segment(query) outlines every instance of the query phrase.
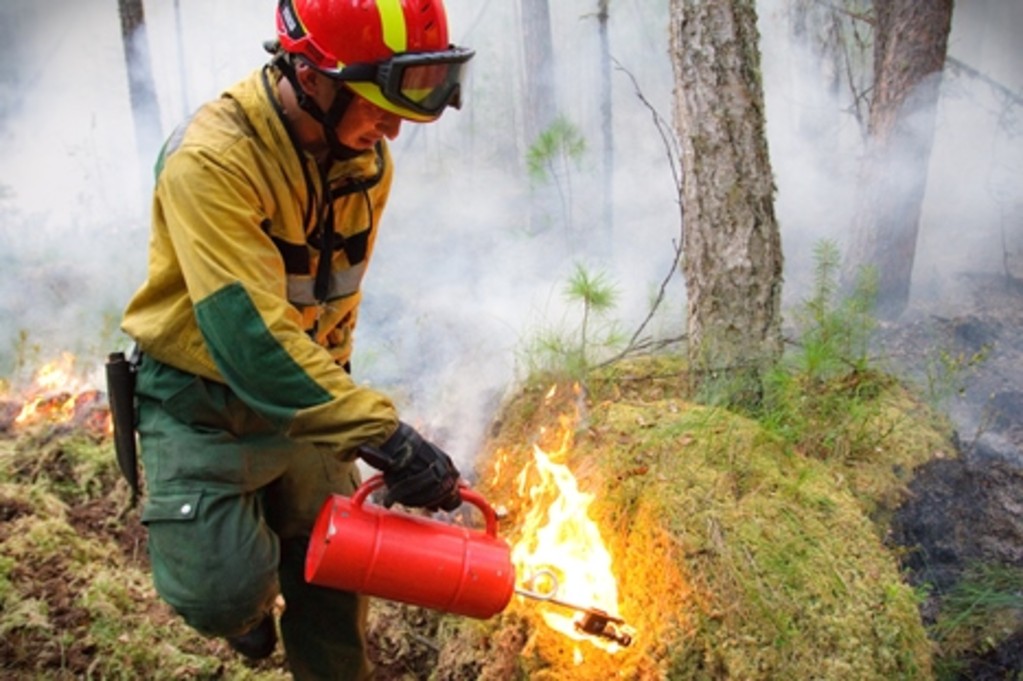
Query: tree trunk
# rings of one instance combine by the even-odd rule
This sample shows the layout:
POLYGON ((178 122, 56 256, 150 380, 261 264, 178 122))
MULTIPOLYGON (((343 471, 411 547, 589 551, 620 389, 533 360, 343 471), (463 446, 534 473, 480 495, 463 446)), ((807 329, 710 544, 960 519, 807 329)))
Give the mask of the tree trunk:
POLYGON ((189 101, 188 88, 188 76, 185 55, 185 42, 183 36, 182 20, 181 15, 180 0, 174 0, 175 34, 182 105, 182 117, 185 118, 191 113, 191 105, 189 101))
POLYGON ((163 138, 161 129, 159 108, 152 75, 142 0, 118 0, 123 46, 128 77, 130 99, 134 124, 138 157, 145 187, 149 186, 151 171, 163 138))
POLYGON ((609 0, 598 0, 598 20, 600 44, 600 113, 602 132, 602 163, 601 170, 602 200, 599 232, 596 236, 597 252, 602 259, 610 258, 613 232, 613 172, 614 164, 611 74, 612 66, 610 50, 608 26, 609 14, 608 10, 609 0))
POLYGON ((869 113, 867 148, 860 182, 858 211, 845 263, 845 284, 848 289, 864 266, 873 266, 877 273, 878 314, 886 318, 898 317, 908 303, 921 212, 933 139, 937 104, 953 9, 953 0, 875 0, 874 90, 869 113))
POLYGON ((780 310, 782 263, 781 239, 773 205, 774 187, 766 140, 755 0, 726 0, 710 3, 699 0, 670 0, 670 48, 675 76, 675 120, 683 152, 683 197, 686 218, 683 241, 683 269, 687 286, 689 357, 698 385, 723 389, 722 398, 733 403, 750 403, 760 399, 762 370, 781 355, 780 310))
MULTIPOLYGON (((522 43, 524 52, 525 75, 524 85, 523 129, 527 150, 536 145, 541 135, 550 128, 556 119, 558 109, 555 86, 553 44, 548 0, 521 0, 522 43)), ((556 223, 560 205, 553 187, 547 184, 539 184, 531 187, 529 210, 529 232, 536 233, 547 231, 556 223)))
MULTIPOLYGON (((827 124, 817 109, 831 108, 837 100, 842 108, 852 114, 865 132, 867 123, 868 90, 872 79, 871 68, 872 55, 869 37, 873 29, 869 20, 872 0, 789 0, 789 25, 791 36, 796 42, 809 48, 814 54, 813 65, 818 68, 825 87, 821 88, 816 81, 805 83, 800 71, 794 80, 797 90, 794 95, 800 120, 800 132, 816 143, 818 139, 826 144, 839 134, 837 118, 827 124), (826 125, 830 129, 826 132, 820 128, 826 125)), ((795 60, 796 69, 804 69, 806 65, 802 60, 795 60)), ((831 150, 819 149, 820 153, 827 154, 831 150)))
MULTIPOLYGON (((5 0, 0 6, 0 58, 10 65, 18 64, 29 51, 28 31, 23 28, 31 23, 31 12, 36 11, 42 14, 42 10, 32 10, 32 3, 28 0, 5 0)), ((31 86, 21 81, 27 78, 26 70, 18 68, 5 68, 0 73, 0 134, 6 134, 8 119, 18 112, 24 97, 24 89, 31 86)), ((0 195, 2 195, 2 184, 0 184, 0 195)))
POLYGON ((525 62, 525 137, 528 144, 532 144, 555 120, 557 112, 557 105, 555 93, 553 45, 548 0, 522 0, 522 28, 525 62))

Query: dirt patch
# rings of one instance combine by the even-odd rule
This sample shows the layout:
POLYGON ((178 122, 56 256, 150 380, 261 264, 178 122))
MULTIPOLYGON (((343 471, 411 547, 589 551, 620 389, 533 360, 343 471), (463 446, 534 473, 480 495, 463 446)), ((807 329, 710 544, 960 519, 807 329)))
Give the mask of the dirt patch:
POLYGON ((69 569, 65 560, 55 557, 48 560, 16 565, 11 569, 8 578, 21 595, 27 623, 32 623, 31 605, 38 604, 46 615, 46 625, 37 627, 29 626, 14 630, 0 640, 0 658, 11 668, 33 669, 39 672, 77 670, 88 671, 96 648, 80 636, 53 637, 50 630, 67 632, 86 631, 92 622, 88 612, 75 604, 78 586, 68 580, 69 569))
POLYGON ((1020 678, 1019 672, 1023 669, 1023 632, 1017 632, 988 653, 979 655, 970 660, 962 678, 972 681, 1002 681, 1020 678))
MULTIPOLYGON (((0 523, 8 523, 17 518, 32 512, 32 507, 26 502, 16 499, 0 496, 0 523)), ((10 525, 0 525, 0 539, 4 536, 4 528, 10 525)))
POLYGON ((121 500, 108 497, 103 497, 82 502, 68 508, 68 521, 81 536, 112 540, 120 549, 127 562, 141 569, 147 569, 149 564, 146 543, 146 528, 141 524, 137 510, 125 513, 120 506, 121 500))
POLYGON ((371 603, 370 618, 367 635, 370 657, 376 668, 375 681, 403 681, 425 678, 436 665, 440 647, 437 635, 441 616, 436 612, 392 602, 374 599, 371 603))
POLYGON ((513 615, 501 615, 489 621, 472 620, 395 602, 373 599, 370 608, 370 619, 367 634, 370 657, 376 668, 373 681, 415 681, 426 679, 449 681, 505 681, 516 678, 520 656, 527 642, 528 626, 525 620, 513 615))

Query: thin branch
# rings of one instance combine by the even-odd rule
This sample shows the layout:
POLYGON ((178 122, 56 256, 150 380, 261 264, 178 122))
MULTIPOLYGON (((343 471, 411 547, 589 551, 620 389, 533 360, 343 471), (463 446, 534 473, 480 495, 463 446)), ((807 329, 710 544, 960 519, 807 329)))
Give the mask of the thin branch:
POLYGON ((639 338, 652 319, 665 297, 667 288, 678 267, 682 252, 684 231, 684 212, 681 156, 678 141, 670 131, 669 126, 643 94, 633 74, 616 60, 612 59, 616 68, 626 74, 632 83, 637 97, 644 106, 650 111, 655 127, 660 135, 665 148, 676 190, 676 199, 679 207, 680 221, 680 235, 677 241, 673 240, 674 256, 669 271, 661 283, 657 295, 650 308, 647 315, 638 327, 623 350, 611 358, 597 365, 601 367, 609 365, 626 356, 650 345, 650 340, 639 341, 639 338))
POLYGON ((859 126, 860 130, 866 130, 862 104, 867 102, 866 92, 857 92, 854 69, 849 46, 843 36, 839 17, 840 11, 832 9, 831 16, 833 24, 832 30, 845 70, 845 75, 853 101, 852 106, 852 113, 859 126))
POLYGON ((1016 105, 1023 105, 1023 97, 1005 85, 956 58, 950 56, 946 56, 946 63, 956 70, 967 76, 981 81, 1000 93, 1016 105))
POLYGON ((616 69, 623 72, 631 81, 637 97, 644 106, 650 111, 654 125, 658 132, 665 147, 674 182, 678 193, 680 207, 681 207, 682 185, 681 172, 681 153, 678 142, 674 135, 670 133, 670 126, 658 112, 645 96, 633 74, 616 60, 612 59, 616 69))
POLYGON ((859 21, 874 26, 876 22, 871 12, 855 12, 846 8, 827 2, 818 3, 825 8, 848 17, 854 20, 859 21))
MULTIPOLYGON (((977 69, 954 57, 946 55, 946 63, 956 70, 965 75, 980 81, 991 87, 1017 105, 1023 105, 1023 96, 1004 84, 977 69)), ((831 10, 873 27, 876 23, 875 19, 868 13, 861 13, 853 12, 830 3, 823 2, 819 4, 831 10)))

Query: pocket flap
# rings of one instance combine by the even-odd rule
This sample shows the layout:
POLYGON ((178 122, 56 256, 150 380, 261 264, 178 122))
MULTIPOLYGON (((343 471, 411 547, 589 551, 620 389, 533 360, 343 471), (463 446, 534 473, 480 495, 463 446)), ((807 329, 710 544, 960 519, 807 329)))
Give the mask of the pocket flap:
POLYGON ((152 521, 176 521, 190 520, 195 519, 203 492, 186 492, 188 493, 165 494, 149 497, 140 519, 144 523, 152 521))

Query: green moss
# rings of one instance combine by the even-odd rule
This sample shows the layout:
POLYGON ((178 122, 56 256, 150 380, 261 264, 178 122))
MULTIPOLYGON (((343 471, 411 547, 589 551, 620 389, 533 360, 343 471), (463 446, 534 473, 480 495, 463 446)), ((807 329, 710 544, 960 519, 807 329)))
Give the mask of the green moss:
MULTIPOLYGON (((878 542, 874 528, 855 497, 833 478, 823 463, 788 455, 751 421, 722 412, 690 406, 675 422, 642 430, 638 446, 656 454, 657 467, 636 490, 684 550, 682 570, 690 573, 726 609, 712 627, 699 628, 685 645, 700 647, 732 678, 913 678, 928 665, 926 638, 911 590, 900 584, 896 563, 878 542), (890 631, 902 632, 902 638, 893 641, 890 631)), ((615 405, 616 421, 628 421, 621 412, 629 408, 615 405)))
MULTIPOLYGON (((636 359, 593 376, 567 462, 583 489, 595 495, 591 511, 613 553, 622 615, 638 632, 634 645, 611 656, 592 653, 578 666, 557 635, 546 631, 529 602, 514 607, 535 626, 527 666, 537 678, 586 678, 586 674, 618 674, 627 668, 634 678, 698 679, 703 678, 931 679, 931 645, 919 616, 917 595, 902 581, 896 557, 880 542, 879 510, 900 497, 908 471, 948 445, 945 431, 895 383, 877 380, 870 389, 834 388, 863 409, 837 427, 819 424, 811 413, 798 438, 724 409, 697 406, 685 400, 684 361, 659 356, 646 362, 636 359), (807 445, 806 433, 820 433, 834 427, 833 442, 854 440, 850 432, 861 433, 870 445, 848 446, 855 456, 823 457, 807 445)), ((553 443, 560 419, 580 404, 566 384, 537 408, 537 391, 508 403, 489 461, 502 457, 502 471, 520 471, 530 458, 530 443, 553 443)), ((513 542, 520 510, 511 476, 483 467, 483 492, 510 512, 502 530, 513 542)))
POLYGON ((111 506, 110 528, 130 520, 113 516, 113 507, 127 500, 109 444, 78 437, 47 437, 41 440, 26 436, 20 439, 0 441, 0 507, 6 515, 0 534, 0 635, 7 643, 4 670, 18 678, 61 679, 79 675, 109 679, 152 679, 211 678, 285 680, 282 653, 262 668, 249 668, 220 641, 205 639, 191 629, 158 600, 144 566, 136 563, 114 542, 114 533, 79 531, 72 523, 73 509, 84 502, 97 510, 111 506))
POLYGON ((54 630, 54 625, 50 622, 48 609, 45 603, 35 598, 13 598, 6 602, 0 622, 0 636, 6 636, 17 630, 38 630, 47 635, 54 630))

